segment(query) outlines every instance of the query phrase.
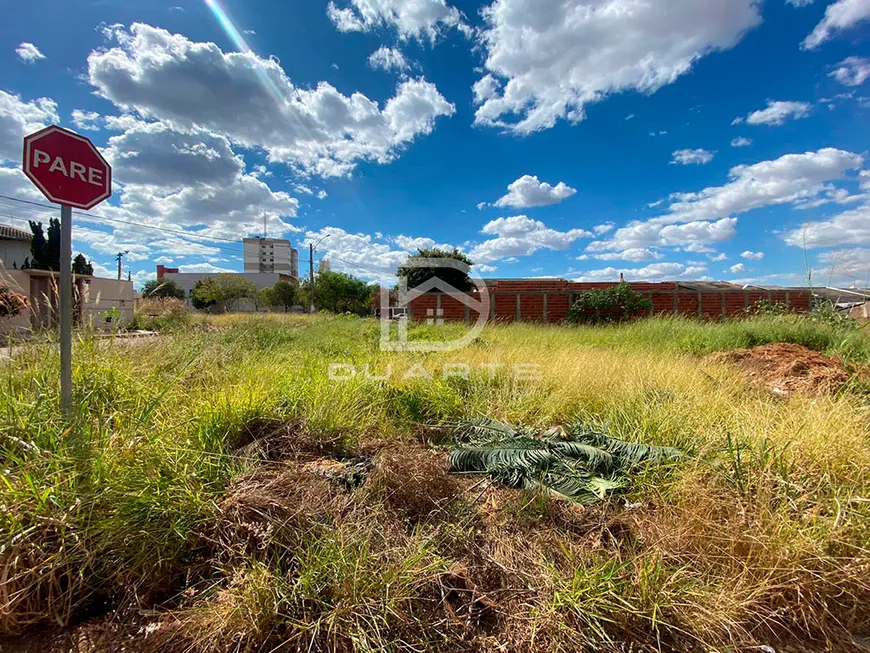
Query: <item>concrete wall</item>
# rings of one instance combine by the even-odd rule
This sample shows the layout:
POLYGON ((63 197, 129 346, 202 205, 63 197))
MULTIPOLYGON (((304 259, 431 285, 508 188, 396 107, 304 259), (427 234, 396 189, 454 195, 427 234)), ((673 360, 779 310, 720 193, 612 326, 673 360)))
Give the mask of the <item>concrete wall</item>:
MULTIPOLYGON (((175 281, 184 290, 189 304, 192 290, 196 283, 207 278, 217 278, 220 274, 208 273, 180 273, 164 272, 163 279, 175 281)), ((243 273, 239 275, 252 282, 260 289, 270 287, 282 279, 287 280, 289 276, 276 273, 243 273)), ((254 312, 256 308, 253 302, 237 302, 232 309, 241 312, 254 312)))
POLYGON ((82 322, 100 328, 106 324, 106 313, 111 310, 118 310, 121 314, 119 319, 121 324, 126 324, 132 321, 134 316, 135 296, 132 282, 121 280, 92 277, 84 277, 81 316, 82 322))
MULTIPOLYGON (((134 294, 133 283, 129 281, 82 276, 75 279, 78 290, 78 325, 92 327, 97 329, 110 328, 105 319, 107 311, 116 310, 120 313, 117 321, 121 324, 126 324, 132 321, 134 316, 134 294)), ((56 287, 58 274, 35 270, 2 270, 0 277, 11 289, 28 297, 31 307, 11 320, 4 320, 2 329, 23 334, 41 326, 40 313, 45 317, 45 326, 49 326, 56 318, 57 304, 56 287)))

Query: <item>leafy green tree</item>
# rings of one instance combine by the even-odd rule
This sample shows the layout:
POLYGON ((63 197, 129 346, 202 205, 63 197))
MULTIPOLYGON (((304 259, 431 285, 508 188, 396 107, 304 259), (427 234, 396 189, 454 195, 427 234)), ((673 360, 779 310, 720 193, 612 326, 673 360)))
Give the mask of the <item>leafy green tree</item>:
POLYGON ((209 295, 208 291, 202 288, 205 283, 213 280, 206 278, 195 283, 191 293, 190 300, 193 307, 198 310, 205 310, 217 303, 212 300, 203 300, 199 298, 202 296, 209 295))
POLYGON ((56 218, 50 218, 47 234, 47 244, 45 252, 45 269, 56 271, 60 271, 60 251, 61 229, 60 220, 56 218))
POLYGON ((24 262, 23 269, 47 269, 46 262, 47 243, 42 222, 28 221, 32 233, 31 246, 31 256, 24 262))
POLYGON ((398 267, 397 276, 407 280, 407 287, 411 289, 419 286, 434 277, 440 279, 459 291, 467 292, 472 288, 473 284, 467 272, 463 270, 450 267, 428 266, 419 267, 409 265, 410 261, 425 259, 453 259, 462 263, 470 268, 474 264, 468 257, 457 249, 449 250, 434 248, 418 249, 418 253, 408 257, 408 262, 398 267))
POLYGON ((326 309, 333 312, 349 312, 365 314, 370 310, 371 298, 377 287, 370 285, 359 279, 344 273, 329 271, 317 273, 315 280, 315 304, 317 309, 326 309))
MULTIPOLYGON (((47 239, 44 231, 42 222, 28 221, 32 233, 31 246, 31 256, 24 261, 21 269, 35 269, 55 271, 60 271, 60 250, 61 228, 59 219, 51 218, 49 222, 47 239)), ((80 253, 72 262, 72 270, 74 274, 93 276, 93 265, 80 253)))
POLYGON ((154 279, 148 281, 143 285, 142 292, 142 296, 152 299, 174 298, 184 300, 186 291, 173 280, 169 279, 154 279))
POLYGON ((271 294, 271 301, 270 305, 283 306, 285 313, 297 303, 298 290, 294 284, 286 281, 278 281, 272 288, 268 289, 271 294))
POLYGON ((653 307, 650 299, 632 290, 628 283, 623 282, 604 289, 597 289, 581 292, 569 311, 568 322, 573 324, 586 323, 591 324, 626 321, 633 318, 643 311, 648 311, 653 307))
POLYGON ((232 274, 222 274, 215 277, 208 277, 194 287, 193 294, 199 302, 212 302, 222 306, 225 311, 229 311, 235 302, 242 299, 254 299, 258 291, 257 286, 240 275, 232 274))
POLYGON ((72 270, 73 274, 80 275, 92 276, 94 272, 93 266, 91 262, 87 261, 83 254, 79 253, 73 260, 72 265, 72 270))
POLYGON ((257 309, 264 308, 276 305, 274 293, 274 287, 268 287, 258 290, 254 298, 254 302, 257 309))

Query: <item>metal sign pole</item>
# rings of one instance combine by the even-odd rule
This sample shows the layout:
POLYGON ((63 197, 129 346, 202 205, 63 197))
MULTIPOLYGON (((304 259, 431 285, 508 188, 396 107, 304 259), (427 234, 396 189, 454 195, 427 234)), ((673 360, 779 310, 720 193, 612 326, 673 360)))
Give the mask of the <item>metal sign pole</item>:
POLYGON ((61 210, 60 276, 60 405, 62 414, 65 419, 69 419, 72 414, 72 355, 71 346, 72 324, 72 281, 71 264, 72 254, 71 242, 72 210, 70 206, 62 205, 61 210))

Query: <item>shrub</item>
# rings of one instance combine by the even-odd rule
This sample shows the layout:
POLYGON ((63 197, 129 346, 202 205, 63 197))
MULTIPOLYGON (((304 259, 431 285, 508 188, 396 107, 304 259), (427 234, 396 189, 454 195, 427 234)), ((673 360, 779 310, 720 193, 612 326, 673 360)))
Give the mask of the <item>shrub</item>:
POLYGON ((185 291, 174 281, 170 279, 164 279, 162 280, 154 279, 144 283, 141 296, 151 299, 175 298, 181 300, 185 300, 185 291))
POLYGON ((171 330, 187 326, 190 322, 190 311, 182 300, 172 298, 165 298, 161 299, 143 299, 137 303, 132 326, 139 329, 152 330, 171 330))
POLYGON ((778 316, 787 315, 792 313, 791 309, 784 303, 780 302, 774 302, 766 300, 758 300, 743 311, 749 316, 778 316))
POLYGON ((0 283, 0 318, 10 318, 19 315, 21 311, 28 307, 28 299, 23 295, 13 291, 7 286, 0 283))
POLYGON ((623 282, 605 289, 597 289, 581 292, 568 313, 568 323, 573 324, 589 324, 619 322, 633 319, 642 311, 649 311, 652 307, 651 301, 639 293, 633 291, 627 283, 623 282))
POLYGON ((839 311, 832 302, 828 301, 816 305, 810 314, 808 319, 819 324, 822 324, 839 329, 855 329, 861 326, 859 322, 847 314, 839 311))

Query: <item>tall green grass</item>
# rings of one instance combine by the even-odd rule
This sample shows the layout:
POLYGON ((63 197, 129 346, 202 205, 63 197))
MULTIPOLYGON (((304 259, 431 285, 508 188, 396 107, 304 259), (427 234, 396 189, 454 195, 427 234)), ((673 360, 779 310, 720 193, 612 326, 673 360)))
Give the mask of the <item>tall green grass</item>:
MULTIPOLYGON (((276 633, 337 651, 350 642, 359 650, 449 650, 445 637, 462 643, 463 629, 444 615, 441 577, 460 565, 483 565, 515 588, 497 594, 505 612, 494 627, 520 650, 576 650, 577 642, 604 643, 623 637, 684 639, 721 647, 755 642, 753 632, 779 626, 811 638, 831 639, 870 626, 860 571, 870 556, 870 451, 866 396, 845 391, 834 396, 778 399, 745 384, 735 371, 703 362, 700 354, 772 342, 796 342, 860 365, 870 363, 868 332, 782 315, 716 324, 666 318, 608 327, 567 327, 524 324, 488 326, 472 345, 458 352, 421 354, 380 352, 376 321, 351 317, 230 316, 192 322, 151 340, 78 340, 74 354, 75 416, 68 424, 58 414, 56 353, 42 345, 21 348, 0 369, 0 626, 9 633, 36 623, 70 624, 107 600, 143 606, 176 599, 186 587, 208 587, 186 615, 186 634, 201 650, 222 650, 221 637, 208 635, 243 628, 245 645, 256 651, 276 633), (558 510, 524 501, 504 514, 522 514, 524 527, 477 514, 473 505, 428 522, 395 521, 373 494, 324 531, 320 519, 280 554, 217 565, 213 533, 227 489, 250 471, 252 462, 235 454, 264 424, 289 422, 341 451, 361 451, 373 441, 406 444, 438 436, 421 426, 483 416, 540 428, 581 419, 608 425, 614 437, 676 447, 690 455, 677 471, 640 473, 629 485, 624 503, 637 506, 597 525, 561 526, 558 510), (330 380, 330 362, 393 372, 389 379, 330 380), (470 366, 468 378, 442 377, 442 365, 457 362, 470 366), (539 381, 517 379, 514 364, 538 364, 539 381), (423 365, 432 379, 407 377, 413 365, 423 365), (228 630, 218 629, 209 614, 220 614, 228 630), (783 600, 797 602, 791 612, 782 612, 783 600)), ((459 336, 465 326, 411 326, 412 338, 459 336)))

